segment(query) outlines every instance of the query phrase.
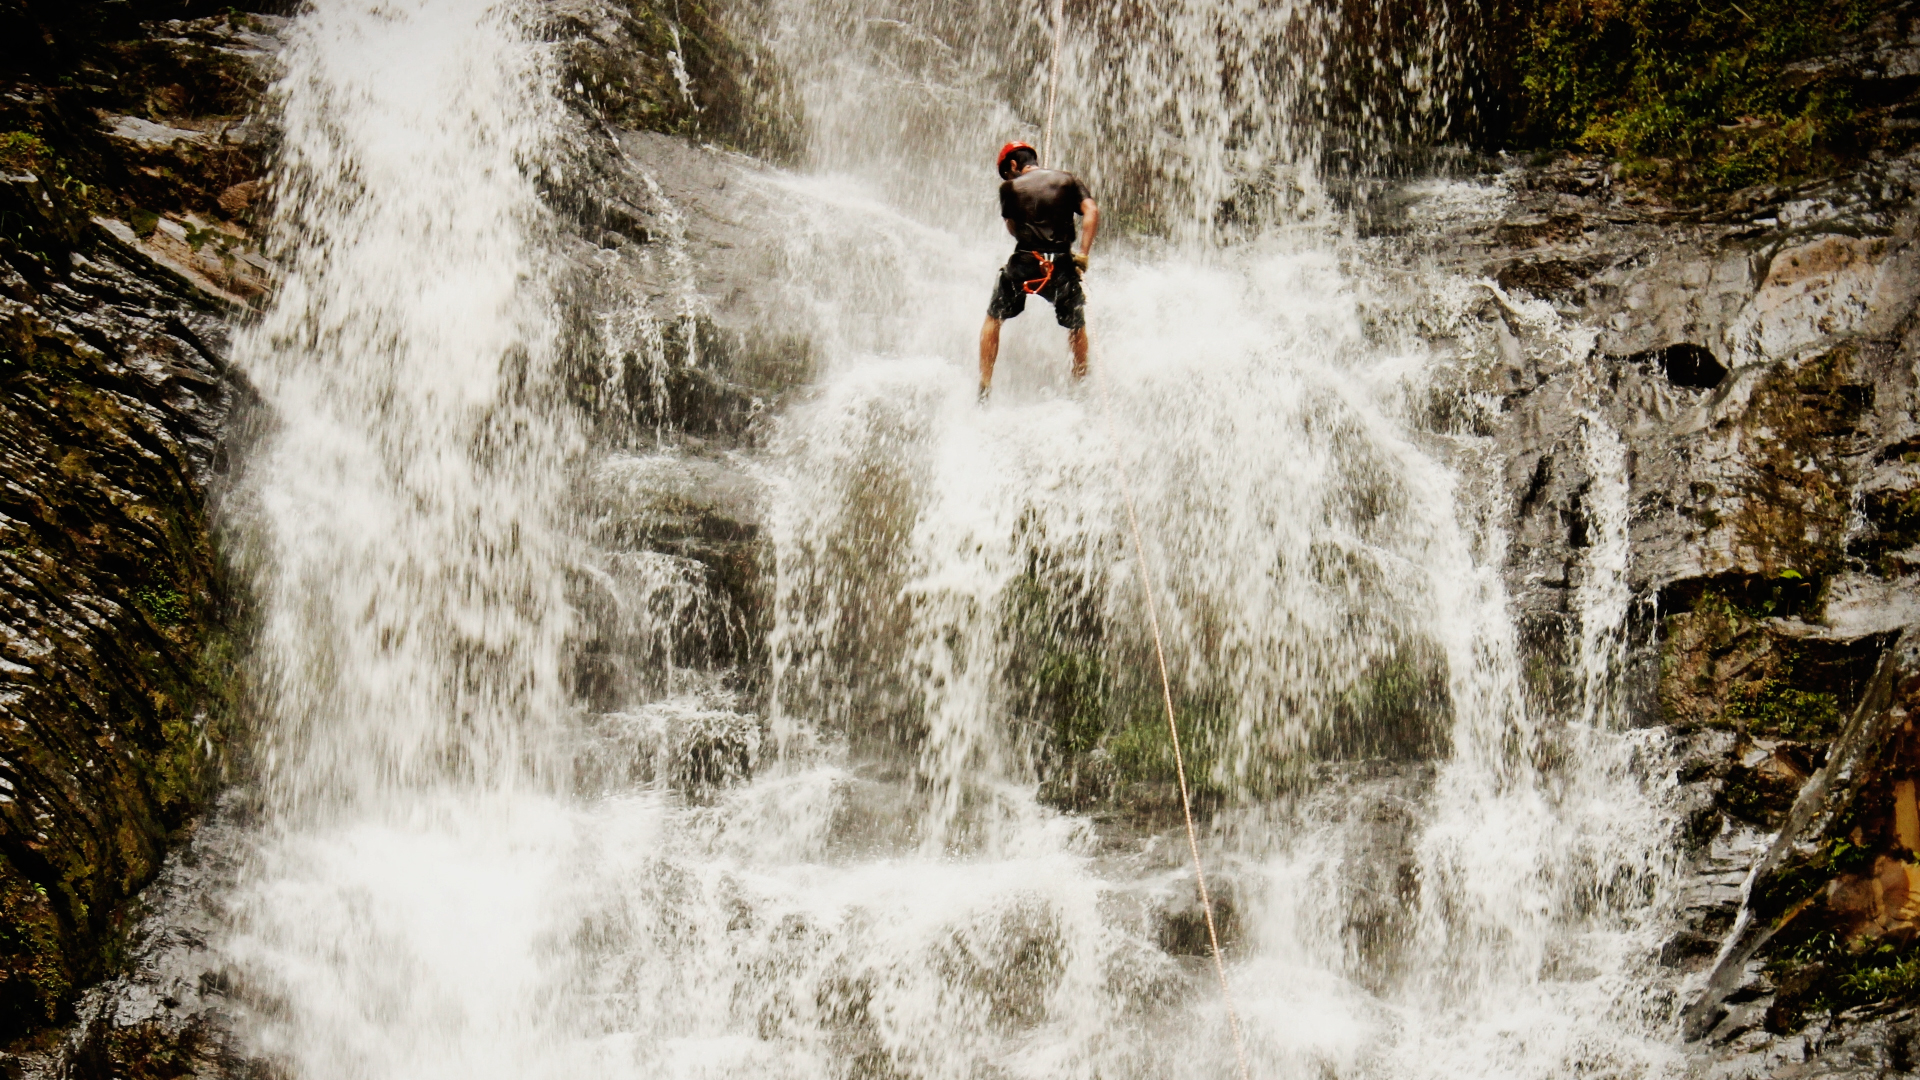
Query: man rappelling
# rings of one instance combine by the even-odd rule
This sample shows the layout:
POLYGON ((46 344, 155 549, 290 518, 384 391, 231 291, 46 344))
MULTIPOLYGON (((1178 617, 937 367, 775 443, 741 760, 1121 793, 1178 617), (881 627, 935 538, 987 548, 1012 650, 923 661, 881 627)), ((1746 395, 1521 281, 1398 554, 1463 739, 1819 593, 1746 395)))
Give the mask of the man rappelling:
POLYGON ((980 338, 980 400, 987 400, 996 360, 1002 323, 1022 313, 1028 296, 1037 295, 1053 305, 1057 322, 1068 330, 1074 379, 1087 376, 1089 348, 1082 278, 1098 228, 1099 209, 1080 180, 1069 172, 1040 168, 1036 151, 1024 142, 1010 142, 1000 150, 996 167, 1003 180, 999 193, 1002 215, 1017 249, 1001 269, 980 338), (1085 219, 1078 251, 1074 251, 1076 213, 1085 219))

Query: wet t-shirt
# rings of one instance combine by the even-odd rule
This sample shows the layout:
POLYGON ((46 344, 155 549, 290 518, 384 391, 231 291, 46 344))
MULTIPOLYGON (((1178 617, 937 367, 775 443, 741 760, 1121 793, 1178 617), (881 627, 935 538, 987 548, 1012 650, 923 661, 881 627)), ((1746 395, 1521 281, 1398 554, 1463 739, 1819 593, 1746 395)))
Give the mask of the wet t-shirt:
POLYGON ((1076 236, 1074 218, 1084 200, 1090 198, 1083 184, 1072 174, 1054 170, 1032 168, 1000 186, 1001 215, 1012 223, 1017 249, 1056 253, 1068 252, 1076 236))

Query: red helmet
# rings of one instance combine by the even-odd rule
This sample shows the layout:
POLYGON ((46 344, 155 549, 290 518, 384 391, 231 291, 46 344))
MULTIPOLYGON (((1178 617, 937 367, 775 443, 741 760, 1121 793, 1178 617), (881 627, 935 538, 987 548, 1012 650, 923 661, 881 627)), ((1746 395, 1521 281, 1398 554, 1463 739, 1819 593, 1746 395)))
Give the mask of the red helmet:
POLYGON ((1006 166, 1008 158, 1014 151, 1022 149, 1035 153, 1037 160, 1037 153, 1031 145, 1021 141, 1007 142, 1000 150, 996 160, 996 171, 1004 177, 1006 172, 1006 166))

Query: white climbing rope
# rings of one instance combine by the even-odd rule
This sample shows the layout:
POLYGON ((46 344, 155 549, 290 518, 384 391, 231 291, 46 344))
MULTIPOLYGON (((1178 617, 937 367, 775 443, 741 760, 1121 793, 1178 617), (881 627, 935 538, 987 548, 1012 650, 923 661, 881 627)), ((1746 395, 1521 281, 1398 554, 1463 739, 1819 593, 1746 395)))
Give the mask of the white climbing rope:
POLYGON ((1041 161, 1050 167, 1052 163, 1051 148, 1059 75, 1059 66, 1064 28, 1064 0, 1053 0, 1052 9, 1053 43, 1049 73, 1049 85, 1041 161))
POLYGON ((1243 1035, 1221 949, 1212 902, 1199 847, 1179 728, 1171 695, 1170 680, 1150 568, 1136 506, 1113 417, 1111 399, 1103 365, 1096 363, 1094 376, 1099 385, 1104 419, 1113 452, 1112 458, 1125 505, 1154 645, 1157 668, 1171 741, 1187 838, 1208 934, 1211 956, 1220 987, 1234 1044, 1241 1080, 1252 1080, 1243 1035))
MULTIPOLYGON (((1136 505, 1114 421, 1111 398, 1103 363, 1094 363, 1095 378, 1099 385, 1103 416, 1113 451, 1112 458, 1126 509, 1155 650, 1155 658, 1176 769, 1184 823, 1209 940, 1211 958, 1218 979, 1234 1045, 1241 1080, 1252 1080, 1243 1034, 1224 961, 1211 896, 1200 851, 1177 716, 1172 699, 1170 681, 1153 582, 1136 505)), ((1052 0, 1053 40, 1041 161, 1052 166, 1051 148, 1056 110, 1060 62, 1064 33, 1064 0, 1052 0)))

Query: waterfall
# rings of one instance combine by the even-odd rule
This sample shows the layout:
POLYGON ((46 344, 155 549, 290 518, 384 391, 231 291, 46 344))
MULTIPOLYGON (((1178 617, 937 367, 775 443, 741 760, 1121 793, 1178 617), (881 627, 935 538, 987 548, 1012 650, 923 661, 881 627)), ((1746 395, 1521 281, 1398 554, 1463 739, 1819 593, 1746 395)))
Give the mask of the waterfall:
POLYGON ((263 823, 226 947, 269 1021, 256 1034, 263 1049, 299 1076, 524 1076, 539 1065, 522 1032, 537 1021, 543 986, 548 891, 567 826, 552 799, 558 734, 570 711, 561 671, 570 619, 565 593, 566 528, 553 494, 576 441, 551 389, 555 330, 542 289, 548 224, 536 187, 556 113, 543 63, 514 9, 485 0, 412 0, 367 4, 322 2, 299 18, 276 93, 284 140, 275 176, 283 273, 273 304, 236 350, 270 417, 239 484, 235 527, 260 605, 254 672, 262 714, 258 758, 263 823))
MULTIPOLYGON (((1086 176, 1112 216, 1088 283, 1096 368, 1113 404, 1067 380, 1065 339, 1040 301, 1007 327, 993 403, 973 401, 972 346, 1006 239, 994 216, 992 149, 1032 130, 1047 68, 1045 6, 986 0, 774 0, 772 50, 805 99, 809 160, 799 172, 737 171, 768 207, 766 296, 806 326, 817 369, 746 457, 763 512, 770 611, 763 692, 681 660, 681 641, 720 617, 697 568, 678 556, 608 547, 634 496, 719 467, 651 421, 645 438, 592 442, 559 385, 555 222, 539 185, 570 168, 553 81, 526 10, 480 0, 319 1, 301 17, 278 96, 286 140, 277 180, 285 280, 240 353, 272 419, 246 466, 233 516, 261 602, 259 814, 225 949, 249 1002, 251 1043, 291 1076, 1049 1077, 1231 1076, 1225 1006, 1193 943, 1193 873, 1169 828, 1169 743, 1157 706, 1140 580, 1153 581, 1204 819, 1204 856, 1227 901, 1228 969, 1257 1077, 1656 1075, 1675 1060, 1652 958, 1670 898, 1662 735, 1626 729, 1617 690, 1627 612, 1625 467, 1618 437, 1596 415, 1586 427, 1592 540, 1578 600, 1573 700, 1530 689, 1501 574, 1505 545, 1486 441, 1429 422, 1451 359, 1429 341, 1488 289, 1409 264, 1413 248, 1353 234, 1335 178, 1378 177, 1396 139, 1435 135, 1457 75, 1456 17, 1435 2, 1419 33, 1374 40, 1311 6, 1229 3, 1069 5, 1057 156, 1086 176), (622 652, 613 692, 591 705, 565 675, 585 622, 622 652), (1147 565, 1124 543, 1121 469, 1139 502, 1147 565)), ((605 350, 640 355, 658 392, 670 357, 660 324, 609 272, 614 306, 589 325, 605 350)), ((683 216, 647 174, 688 330, 701 314, 683 216)), ((1579 342, 1544 306, 1510 305, 1541 334, 1579 342)))

